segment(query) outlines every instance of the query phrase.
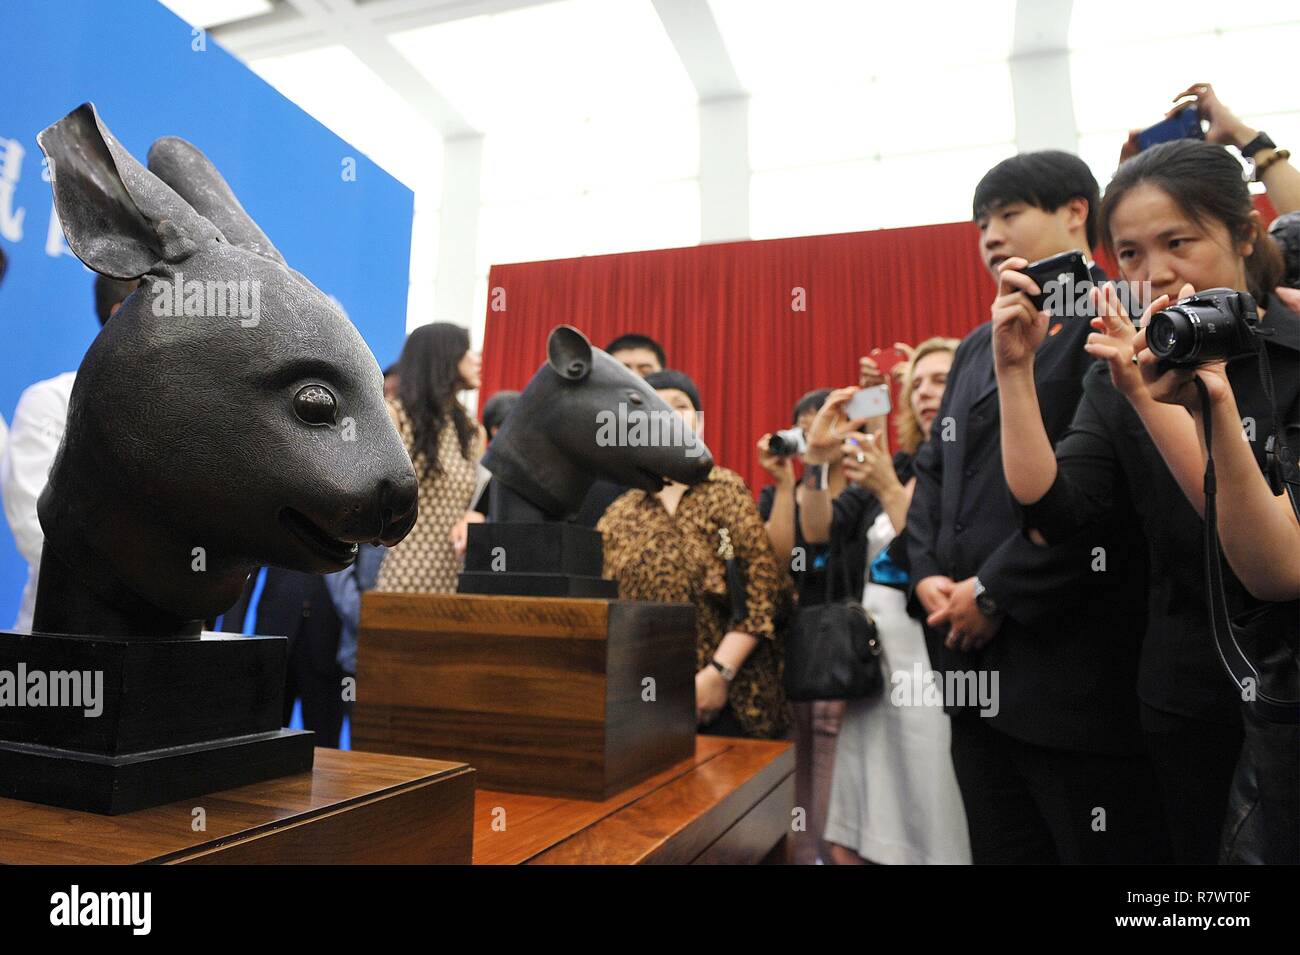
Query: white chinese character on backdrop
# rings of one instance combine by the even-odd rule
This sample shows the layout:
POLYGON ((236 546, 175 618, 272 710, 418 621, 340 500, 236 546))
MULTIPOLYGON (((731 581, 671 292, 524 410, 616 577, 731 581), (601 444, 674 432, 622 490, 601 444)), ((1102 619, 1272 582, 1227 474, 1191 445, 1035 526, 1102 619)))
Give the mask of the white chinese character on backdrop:
POLYGON ((18 140, 0 137, 0 237, 11 242, 20 242, 23 234, 22 228, 26 209, 14 207, 17 185, 20 179, 22 162, 26 150, 18 140))

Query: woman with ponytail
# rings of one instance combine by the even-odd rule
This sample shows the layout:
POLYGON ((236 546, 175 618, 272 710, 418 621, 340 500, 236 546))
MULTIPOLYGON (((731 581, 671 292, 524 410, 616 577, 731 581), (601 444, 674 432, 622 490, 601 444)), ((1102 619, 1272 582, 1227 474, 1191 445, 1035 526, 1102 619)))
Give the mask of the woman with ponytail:
MULTIPOLYGON (((1203 546, 1204 464, 1193 419, 1183 408, 1159 401, 1135 356, 1144 346, 1113 287, 1093 291, 1099 311, 1085 349, 1100 360, 1085 376, 1084 393, 1070 430, 1053 450, 1044 431, 1033 382, 1033 355, 1047 331, 1047 314, 1035 309, 1029 296, 1041 291, 1021 270, 1027 263, 1014 258, 1003 263, 1004 279, 1023 293, 1021 307, 995 320, 993 335, 1001 407, 1003 468, 1031 539, 1052 544, 1116 522, 1145 537, 1149 574, 1147 614, 1138 689, 1145 741, 1159 782, 1175 862, 1240 861, 1244 856, 1234 842, 1240 819, 1226 820, 1243 740, 1243 695, 1223 668, 1212 633, 1203 546)), ((1275 403, 1267 398, 1255 354, 1235 359, 1213 372, 1230 385, 1248 448, 1263 473, 1266 437, 1278 429, 1294 443, 1300 432, 1300 320, 1274 293, 1282 263, 1253 205, 1237 160, 1219 145, 1184 139, 1154 147, 1123 163, 1106 191, 1100 218, 1102 240, 1127 282, 1146 285, 1153 299, 1143 319, 1192 293, 1215 288, 1249 292, 1260 306, 1262 339, 1274 372, 1275 403)), ((1229 608, 1234 617, 1258 610, 1261 601, 1227 569, 1223 576, 1229 608)), ((1297 839, 1282 837, 1268 861, 1295 861, 1297 839)), ((1295 768, 1273 764, 1269 784, 1284 789, 1295 768)), ((1105 573, 1138 573, 1139 568, 1106 565, 1105 573)))

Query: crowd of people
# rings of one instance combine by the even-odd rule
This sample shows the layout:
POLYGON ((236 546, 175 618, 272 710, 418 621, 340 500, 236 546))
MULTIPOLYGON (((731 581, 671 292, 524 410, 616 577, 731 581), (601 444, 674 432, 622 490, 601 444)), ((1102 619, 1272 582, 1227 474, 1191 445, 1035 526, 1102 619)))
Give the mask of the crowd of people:
MULTIPOLYGON (((815 817, 818 861, 838 863, 1131 863, 1300 862, 1300 734, 1294 721, 1300 588, 1297 452, 1300 448, 1300 174, 1265 134, 1244 125, 1202 84, 1184 93, 1208 123, 1205 139, 1177 139, 1139 151, 1132 136, 1104 194, 1084 161, 1059 150, 1018 154, 989 169, 972 194, 981 257, 998 284, 988 319, 960 340, 940 337, 883 347, 860 359, 857 383, 809 391, 792 408, 801 450, 763 434, 755 450, 771 482, 755 496, 736 472, 717 465, 703 482, 648 491, 598 481, 573 519, 602 532, 606 572, 625 599, 689 603, 696 611, 696 714, 700 733, 810 740, 814 728, 836 740, 826 809, 815 817), (801 613, 846 599, 865 607, 875 637, 883 688, 865 697, 790 704, 782 663, 801 613), (1169 361, 1169 339, 1153 340, 1153 315, 1210 289, 1245 303, 1241 349, 1228 360, 1169 361), (1047 308, 1030 264, 1074 251, 1082 255, 1092 284, 1086 296, 1047 308), (898 394, 892 417, 849 417, 856 393, 885 384, 898 394), (1270 237, 1230 146, 1249 159, 1280 217, 1270 237), (1258 682, 1244 686, 1223 658, 1224 641, 1239 641, 1258 682), (1102 248, 1119 271, 1108 276, 1092 255, 1102 248), (1206 560, 1206 526, 1223 559, 1206 560)), ((354 567, 324 578, 267 568, 219 624, 229 629, 291 635, 289 702, 302 700, 304 724, 336 742, 346 709, 337 687, 355 672, 359 596, 366 590, 454 593, 469 524, 490 519, 482 454, 519 395, 497 392, 473 420, 460 395, 479 388, 482 362, 463 327, 437 322, 413 330, 384 382, 388 408, 420 478, 418 523, 400 546, 364 548, 354 567)), ((41 537, 34 509, 66 412, 71 372, 24 393, 0 469, 6 515, 36 580, 41 537)), ((700 389, 648 335, 624 334, 605 347, 694 429, 701 429, 700 389)), ((101 277, 95 297, 102 322, 132 289, 101 277)), ((27 597, 16 627, 31 626, 27 597)))

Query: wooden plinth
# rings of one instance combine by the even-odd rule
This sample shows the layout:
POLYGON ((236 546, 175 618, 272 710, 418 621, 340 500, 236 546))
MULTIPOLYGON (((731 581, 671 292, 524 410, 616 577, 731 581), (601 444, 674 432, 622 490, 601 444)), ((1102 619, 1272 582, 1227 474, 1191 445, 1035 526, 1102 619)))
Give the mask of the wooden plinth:
POLYGON ((0 864, 269 863, 310 864, 361 863, 467 864, 471 857, 474 772, 462 764, 317 748, 314 770, 113 817, 0 798, 0 864), (202 809, 206 831, 195 831, 196 809, 202 809))
POLYGON ((792 743, 700 736, 693 757, 600 803, 479 790, 475 798, 474 864, 582 864, 709 863, 752 864, 770 858, 791 831, 794 800, 794 756, 792 743))
POLYGON ((609 600, 470 595, 368 594, 364 597, 358 646, 358 694, 351 728, 356 749, 462 761, 476 768, 480 786, 516 792, 601 800, 691 756, 694 749, 695 610, 688 605, 609 600))

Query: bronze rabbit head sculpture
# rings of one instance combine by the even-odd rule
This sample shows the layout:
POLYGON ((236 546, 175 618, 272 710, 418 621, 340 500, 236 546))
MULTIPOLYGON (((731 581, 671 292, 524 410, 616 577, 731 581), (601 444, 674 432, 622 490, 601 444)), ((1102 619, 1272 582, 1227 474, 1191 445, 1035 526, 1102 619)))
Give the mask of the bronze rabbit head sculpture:
POLYGON ((334 302, 290 266, 244 210, 221 175, 197 148, 178 138, 161 138, 150 149, 147 170, 114 138, 91 104, 84 104, 37 136, 49 162, 55 204, 70 248, 93 270, 118 279, 141 278, 141 284, 99 333, 78 369, 63 440, 37 508, 46 539, 34 623, 36 632, 132 637, 192 636, 235 601, 249 573, 262 564, 325 574, 349 566, 361 541, 395 544, 408 533, 416 517, 416 479, 410 459, 384 407, 381 369, 358 332, 334 302))

